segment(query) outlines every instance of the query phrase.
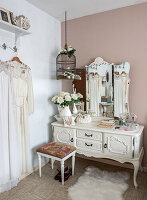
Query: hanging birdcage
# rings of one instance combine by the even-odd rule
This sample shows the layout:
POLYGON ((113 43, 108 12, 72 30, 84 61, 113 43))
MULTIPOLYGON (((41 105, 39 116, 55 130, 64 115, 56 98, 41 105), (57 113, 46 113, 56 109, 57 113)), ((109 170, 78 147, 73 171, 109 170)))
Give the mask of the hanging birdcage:
POLYGON ((56 61, 57 71, 57 79, 64 78, 66 78, 65 75, 66 72, 73 73, 75 73, 76 67, 76 59, 75 55, 73 55, 70 57, 69 58, 68 54, 64 53, 60 53, 57 57, 56 61))
POLYGON ((66 21, 66 11, 65 14, 65 45, 64 49, 60 52, 56 59, 56 68, 57 66, 56 73, 57 79, 70 79, 74 80, 75 79, 79 79, 80 81, 80 75, 78 74, 76 74, 76 58, 74 54, 75 50, 75 49, 67 45, 67 31, 66 26, 67 28, 66 21))

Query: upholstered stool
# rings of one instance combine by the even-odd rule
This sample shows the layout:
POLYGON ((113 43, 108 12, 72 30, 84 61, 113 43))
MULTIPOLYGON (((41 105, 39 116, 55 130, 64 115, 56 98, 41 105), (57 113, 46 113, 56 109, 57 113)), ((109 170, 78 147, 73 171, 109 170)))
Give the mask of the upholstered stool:
POLYGON ((71 157, 72 155, 72 175, 74 176, 75 157, 76 149, 74 146, 72 146, 56 142, 51 142, 37 149, 38 158, 39 162, 39 174, 41 178, 41 157, 51 158, 52 168, 53 170, 53 165, 55 160, 60 161, 61 163, 61 171, 62 183, 64 186, 64 161, 71 157))

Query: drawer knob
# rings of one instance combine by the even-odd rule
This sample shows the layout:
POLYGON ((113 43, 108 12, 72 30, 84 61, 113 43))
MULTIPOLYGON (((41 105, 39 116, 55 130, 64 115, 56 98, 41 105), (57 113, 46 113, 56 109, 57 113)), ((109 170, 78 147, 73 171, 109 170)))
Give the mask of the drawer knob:
POLYGON ((93 144, 89 144, 85 143, 85 146, 91 146, 91 148, 93 144))
POLYGON ((89 135, 85 133, 85 136, 88 137, 92 137, 92 133, 91 135, 89 135))
POLYGON ((70 140, 70 142, 73 142, 74 141, 72 137, 70 140))
POLYGON ((107 148, 107 144, 105 142, 104 147, 105 148, 107 148))

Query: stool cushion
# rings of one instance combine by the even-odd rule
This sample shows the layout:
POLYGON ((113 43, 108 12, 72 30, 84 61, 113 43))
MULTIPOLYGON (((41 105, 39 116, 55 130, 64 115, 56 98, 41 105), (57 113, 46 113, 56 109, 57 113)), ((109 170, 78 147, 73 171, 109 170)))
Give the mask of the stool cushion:
POLYGON ((62 158, 63 158, 72 152, 76 150, 77 149, 73 146, 68 145, 57 142, 53 142, 49 143, 37 149, 37 152, 44 153, 42 154, 47 154, 55 157, 62 158))

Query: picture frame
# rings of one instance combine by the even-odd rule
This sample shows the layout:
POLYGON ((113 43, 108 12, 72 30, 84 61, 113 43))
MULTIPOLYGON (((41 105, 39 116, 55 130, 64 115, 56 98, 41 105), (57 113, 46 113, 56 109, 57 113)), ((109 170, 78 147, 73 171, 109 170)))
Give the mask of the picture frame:
POLYGON ((15 20, 13 12, 10 12, 10 14, 11 24, 15 25, 15 20))
POLYGON ((5 9, 1 8, 0 8, 0 20, 10 23, 11 23, 10 13, 11 12, 5 9))

